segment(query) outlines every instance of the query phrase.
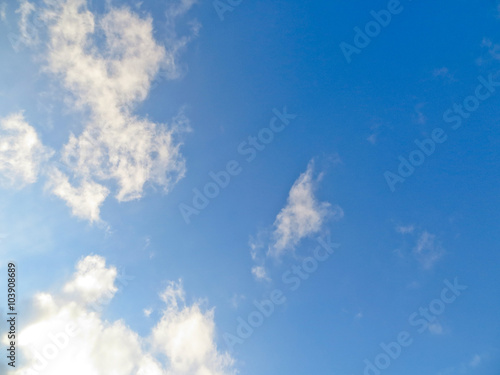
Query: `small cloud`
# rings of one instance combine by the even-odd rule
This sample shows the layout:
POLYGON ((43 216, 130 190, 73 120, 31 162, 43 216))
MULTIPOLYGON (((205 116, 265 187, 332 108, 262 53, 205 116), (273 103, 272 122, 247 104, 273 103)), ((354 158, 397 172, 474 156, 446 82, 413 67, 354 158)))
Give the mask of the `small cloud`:
POLYGON ((439 335, 443 334, 444 331, 442 326, 440 323, 436 322, 437 323, 430 324, 428 328, 430 333, 435 335, 439 335))
POLYGON ((363 316, 363 314, 364 313, 360 312, 355 315, 355 319, 358 320, 362 318, 363 316))
POLYGON ((151 315, 153 311, 153 309, 151 308, 147 309, 144 309, 143 312, 145 317, 149 318, 151 315))
POLYGON ((416 281, 413 281, 407 285, 407 288, 410 289, 416 289, 420 288, 420 284, 416 281))
POLYGON ((259 230, 256 236, 250 236, 249 241, 250 253, 253 261, 257 261, 258 259, 262 257, 262 249, 264 248, 265 244, 265 237, 268 236, 268 232, 264 230, 259 230))
POLYGON ((437 241, 436 236, 425 231, 420 235, 416 245, 413 250, 413 253, 424 269, 428 270, 431 269, 444 254, 444 250, 439 242, 437 241))
POLYGON ((443 68, 438 68, 433 70, 433 77, 438 78, 445 79, 451 82, 455 82, 456 80, 453 75, 454 74, 450 73, 448 68, 446 67, 441 67, 443 68))
POLYGON ((35 5, 26 0, 21 0, 19 7, 15 12, 21 15, 18 24, 20 35, 20 41, 24 44, 29 47, 35 46, 39 42, 39 38, 38 31, 34 26, 30 20, 31 14, 36 14, 37 9, 35 5))
POLYGON ((286 205, 277 216, 274 223, 273 242, 269 247, 268 254, 279 256, 287 251, 293 251, 300 241, 305 238, 317 233, 321 230, 325 220, 329 217, 336 219, 342 218, 344 214, 342 209, 338 206, 333 206, 327 202, 319 202, 315 197, 314 192, 322 176, 321 174, 315 179, 313 175, 314 164, 312 160, 308 165, 307 170, 299 176, 290 190, 286 205))
POLYGON ((476 354, 469 363, 469 366, 472 367, 476 367, 480 365, 482 361, 482 360, 481 356, 476 354))
POLYGON ((251 271, 255 278, 259 281, 268 281, 272 280, 268 277, 266 270, 263 266, 254 266, 251 271))
POLYGON ((375 145, 377 142, 377 134, 375 133, 373 134, 371 134, 368 138, 367 136, 366 140, 373 145, 375 145))
POLYGON ((243 301, 247 298, 243 295, 238 294, 234 294, 230 301, 231 305, 233 309, 237 309, 242 301, 243 301))
POLYGON ((491 41, 490 39, 486 38, 484 38, 481 43, 482 48, 487 50, 486 52, 486 56, 485 58, 484 54, 477 59, 477 63, 478 65, 482 65, 492 60, 500 60, 500 44, 496 44, 491 41))
POLYGON ((7 3, 3 2, 1 3, 0 4, 0 19, 2 22, 6 22, 6 17, 7 3))
POLYGON ((462 362, 457 365, 449 367, 439 372, 438 375, 448 375, 465 374, 470 372, 470 370, 474 369, 481 365, 483 362, 489 358, 489 354, 488 353, 481 355, 475 354, 470 361, 466 362, 462 362))
POLYGON ((144 241, 144 245, 142 249, 142 251, 146 250, 150 245, 151 244, 151 240, 150 236, 146 236, 144 241))
POLYGON ((405 226, 397 226, 395 231, 401 234, 411 234, 413 233, 415 228, 414 225, 409 225, 405 226))
POLYGON ((445 76, 450 73, 449 72, 448 68, 444 67, 438 69, 434 69, 433 74, 434 77, 441 77, 445 76))
POLYGON ((18 112, 10 115, 4 118, 0 118, 0 184, 15 188, 21 188, 25 186, 36 182, 40 173, 41 168, 52 156, 54 152, 43 145, 35 129, 26 121, 22 112, 18 112))
POLYGON ((370 133, 371 133, 366 139, 367 141, 373 145, 374 145, 378 142, 379 136, 383 130, 384 128, 384 122, 382 119, 378 118, 374 118, 372 121, 372 125, 370 127, 370 133))
POLYGON ((425 115, 422 110, 426 104, 424 103, 420 103, 415 106, 415 113, 413 116, 413 118, 414 122, 420 125, 425 125, 427 122, 427 118, 425 115))

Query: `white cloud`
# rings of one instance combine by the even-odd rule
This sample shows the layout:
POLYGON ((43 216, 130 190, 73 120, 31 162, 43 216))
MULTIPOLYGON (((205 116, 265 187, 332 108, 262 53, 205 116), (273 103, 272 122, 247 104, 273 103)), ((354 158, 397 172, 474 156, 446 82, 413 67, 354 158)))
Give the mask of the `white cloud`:
MULTIPOLYGON (((75 216, 92 221, 99 221, 100 208, 110 191, 104 184, 110 183, 116 187, 115 198, 121 202, 141 198, 146 184, 160 185, 166 193, 185 175, 185 162, 180 152, 181 142, 178 138, 181 132, 189 130, 189 123, 182 110, 167 124, 157 124, 146 118, 141 118, 133 113, 135 106, 146 99, 151 87, 152 81, 161 68, 171 73, 168 78, 176 77, 178 45, 184 45, 189 41, 182 38, 169 38, 166 46, 160 45, 155 39, 151 17, 142 18, 127 7, 111 8, 106 14, 97 16, 88 10, 86 0, 55 0, 46 3, 41 16, 47 28, 48 39, 45 60, 45 71, 60 80, 62 85, 71 95, 71 107, 89 115, 83 116, 84 130, 78 135, 71 135, 61 152, 62 167, 51 171, 48 186, 50 191, 65 201, 75 216)), ((181 14, 188 10, 190 2, 182 2, 183 6, 175 14, 181 14)))
POLYGON ((419 104, 415 105, 415 114, 412 116, 415 123, 422 125, 425 125, 427 121, 427 117, 425 115, 423 111, 424 106, 425 108, 426 103, 417 103, 419 104))
POLYGON ((0 19, 3 23, 4 22, 6 21, 6 17, 7 3, 3 2, 1 3, 0 4, 0 19))
POLYGON ((197 3, 197 0, 180 0, 176 2, 171 2, 170 5, 167 10, 166 14, 168 19, 172 19, 174 20, 178 17, 185 14, 188 10, 189 11, 192 6, 197 3))
POLYGON ((73 187, 70 183, 68 177, 56 168, 53 168, 49 173, 49 182, 45 185, 53 194, 64 200, 71 209, 74 216, 94 222, 100 221, 100 207, 110 192, 107 188, 95 182, 87 180, 80 181, 80 187, 73 187))
POLYGON ((482 41, 481 46, 483 49, 487 49, 487 54, 489 55, 485 57, 484 55, 478 58, 477 61, 478 64, 481 65, 487 62, 491 61, 491 59, 496 60, 500 60, 500 44, 494 43, 489 39, 485 37, 482 41))
POLYGON ((408 225, 406 226, 398 226, 396 227, 396 231, 401 234, 411 234, 413 233, 415 228, 414 225, 408 225))
POLYGON ((374 133, 372 134, 366 138, 367 141, 373 145, 375 145, 377 142, 377 138, 378 134, 374 133))
POLYGON ((148 318, 150 317, 153 311, 153 309, 149 308, 145 309, 143 309, 144 316, 148 318))
POLYGON ((21 187, 36 182, 39 174, 41 165, 49 159, 54 152, 48 148, 43 146, 34 128, 27 123, 22 113, 16 113, 4 118, 0 119, 0 182, 5 185, 16 187, 21 187))
POLYGON ((167 305, 162 318, 152 332, 152 341, 156 349, 167 356, 170 361, 170 371, 175 374, 194 374, 203 375, 228 373, 233 364, 232 358, 227 354, 220 354, 214 344, 214 332, 215 328, 213 320, 213 309, 203 313, 197 303, 191 306, 185 306, 184 294, 181 284, 171 283, 163 295, 163 298, 167 305))
POLYGON ((436 239, 436 236, 426 231, 424 231, 420 236, 417 241, 417 243, 413 250, 413 253, 424 269, 431 269, 444 254, 444 250, 441 245, 436 239))
POLYGON ((458 365, 449 367, 439 372, 438 371, 438 375, 448 375, 465 374, 470 372, 474 373, 475 369, 483 363, 484 361, 489 359, 489 352, 481 355, 475 354, 472 359, 468 362, 462 362, 458 365))
POLYGON ((482 357, 476 354, 470 362, 469 365, 471 367, 476 367, 480 365, 482 361, 482 357))
POLYGON ((214 341, 215 331, 213 310, 203 311, 197 302, 189 306, 185 304, 184 293, 180 284, 171 283, 164 294, 165 308, 160 319, 148 337, 141 337, 122 320, 110 322, 103 319, 99 311, 93 310, 87 305, 93 301, 113 295, 116 291, 114 284, 117 270, 113 267, 106 267, 104 258, 97 256, 89 256, 78 263, 77 270, 73 278, 59 294, 38 293, 35 298, 35 304, 38 311, 33 320, 24 323, 18 344, 18 348, 26 360, 26 364, 13 371, 13 375, 37 374, 64 375, 68 374, 83 375, 221 375, 233 373, 233 360, 228 354, 219 352, 214 341))
POLYGON ((86 303, 91 303, 101 299, 104 297, 109 298, 113 297, 117 290, 114 284, 117 274, 116 268, 112 267, 106 268, 105 259, 99 256, 87 256, 77 264, 75 273, 72 278, 64 287, 64 292, 80 297, 86 303))
POLYGON ((18 24, 20 35, 19 41, 24 44, 31 47, 39 43, 39 37, 37 28, 31 23, 30 19, 30 15, 35 13, 37 9, 35 5, 26 0, 20 0, 19 8, 15 12, 20 14, 18 24))
POLYGON ((255 278, 260 281, 270 281, 270 279, 267 274, 265 267, 261 266, 254 266, 251 271, 255 278))
POLYGON ((232 309, 238 309, 240 303, 246 299, 245 295, 239 294, 234 294, 230 301, 232 309))
POLYGON ((430 324, 428 328, 430 333, 435 335, 439 335, 443 334, 444 331, 442 325, 438 322, 434 322, 436 323, 430 324))
POLYGON ((333 206, 327 202, 319 202, 314 195, 314 191, 320 178, 313 179, 313 169, 314 165, 311 160, 306 171, 296 180, 290 191, 286 205, 277 216, 274 223, 273 242, 269 249, 269 253, 273 255, 278 256, 289 250, 293 250, 302 239, 320 231, 327 217, 331 216, 338 219, 343 217, 343 210, 338 206, 333 206))

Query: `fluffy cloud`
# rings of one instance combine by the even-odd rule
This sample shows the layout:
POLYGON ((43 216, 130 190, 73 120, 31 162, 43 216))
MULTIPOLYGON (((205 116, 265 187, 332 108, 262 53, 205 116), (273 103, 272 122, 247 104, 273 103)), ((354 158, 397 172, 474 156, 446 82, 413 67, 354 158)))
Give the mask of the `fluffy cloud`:
POLYGON ((89 256, 77 264, 76 271, 72 279, 64 286, 64 292, 79 296, 86 302, 94 302, 105 296, 113 297, 117 290, 116 286, 114 284, 117 274, 117 270, 113 267, 107 268, 105 262, 104 258, 97 256, 89 256))
POLYGON ((318 202, 314 194, 314 191, 321 177, 313 179, 313 171, 314 165, 311 160, 306 171, 300 175, 291 188, 286 205, 277 216, 274 223, 273 242, 269 249, 269 253, 273 255, 278 256, 288 250, 293 250, 302 239, 317 233, 321 230, 326 218, 330 216, 338 219, 343 217, 343 210, 338 206, 333 206, 327 202, 318 202))
POLYGON ((225 374, 234 362, 228 354, 220 354, 214 344, 214 332, 215 328, 213 310, 203 313, 197 303, 191 306, 185 306, 184 294, 181 284, 171 283, 161 297, 166 304, 166 308, 163 312, 163 316, 152 332, 152 342, 157 351, 166 355, 170 362, 170 371, 174 374, 196 374, 200 375, 219 374, 225 374))
POLYGON ((165 307, 159 320, 148 337, 142 337, 128 327, 123 320, 111 322, 102 319, 99 310, 91 308, 98 301, 103 301, 113 297, 117 290, 115 283, 117 279, 116 268, 106 266, 104 258, 97 256, 88 256, 79 262, 74 276, 63 288, 62 292, 56 295, 40 293, 35 298, 35 304, 38 311, 34 320, 26 324, 20 334, 19 348, 26 359, 26 364, 14 371, 13 375, 41 374, 60 375, 66 374, 85 375, 221 375, 233 373, 233 360, 229 355, 218 351, 214 341, 215 331, 213 310, 203 311, 199 303, 187 306, 185 300, 181 283, 170 283, 161 297, 165 303, 165 307))
MULTIPOLYGON (((46 189, 66 202, 75 216, 94 222, 100 221, 100 208, 114 186, 116 199, 121 202, 140 199, 147 184, 161 186, 166 193, 186 174, 185 161, 180 152, 180 133, 189 130, 189 122, 182 109, 168 123, 160 124, 134 114, 135 107, 147 98, 153 81, 161 69, 167 79, 179 77, 177 58, 179 52, 197 33, 200 25, 193 23, 191 36, 178 37, 175 32, 175 19, 185 14, 194 5, 194 0, 183 0, 171 3, 166 11, 167 23, 167 35, 165 45, 158 43, 154 36, 152 17, 143 17, 126 7, 109 7, 107 13, 96 15, 87 8, 87 0, 47 0, 36 9, 39 15, 38 23, 47 39, 43 51, 44 71, 58 80, 68 94, 64 100, 74 109, 82 113, 83 128, 79 134, 72 134, 60 153, 60 163, 50 167, 46 189)), ((2 141, 1 171, 11 179, 32 182, 36 177, 38 164, 27 151, 36 152, 40 147, 37 142, 29 150, 26 143, 2 141), (21 159, 22 171, 14 171, 12 165, 21 159), (4 154, 16 152, 17 160, 4 154), (8 149, 13 142, 17 150, 8 149)), ((29 17, 35 10, 35 6, 26 0, 22 0, 18 12, 20 16, 19 26, 21 37, 29 45, 37 45, 38 35, 29 30, 29 17)), ((22 132, 18 137, 31 137, 26 127, 21 128, 21 121, 18 117, 13 119, 22 132)))
POLYGON ((41 165, 49 159, 54 152, 48 148, 43 146, 34 128, 27 123, 22 113, 17 113, 4 118, 0 119, 0 181, 5 185, 17 187, 21 187, 36 182, 38 177, 41 165))

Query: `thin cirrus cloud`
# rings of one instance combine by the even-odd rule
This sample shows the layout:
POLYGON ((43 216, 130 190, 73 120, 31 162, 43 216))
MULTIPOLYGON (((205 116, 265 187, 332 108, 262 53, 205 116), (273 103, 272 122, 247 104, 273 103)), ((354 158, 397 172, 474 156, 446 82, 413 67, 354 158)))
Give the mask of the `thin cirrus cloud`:
POLYGON ((27 123, 22 112, 18 112, 1 119, 0 120, 0 182, 5 186, 20 188, 37 181, 41 168, 50 158, 54 154, 51 149, 43 145, 34 128, 27 123))
MULTIPOLYGON (((142 17, 127 7, 115 8, 111 6, 105 15, 96 15, 88 9, 86 0, 57 0, 48 2, 36 10, 40 14, 38 20, 45 28, 47 39, 42 51, 43 71, 60 83, 72 108, 85 114, 82 118, 83 128, 80 134, 71 134, 68 141, 59 152, 59 161, 45 171, 48 178, 46 189, 65 201, 76 217, 94 222, 100 222, 100 207, 112 192, 119 203, 142 198, 146 184, 158 185, 167 193, 186 174, 185 160, 180 151, 182 144, 181 133, 190 130, 189 122, 182 109, 166 124, 158 124, 134 114, 134 107, 147 98, 153 81, 161 69, 164 78, 171 79, 179 77, 178 54, 197 33, 199 25, 193 24, 191 37, 177 37, 173 28, 175 18, 187 12, 194 2, 183 0, 165 11, 171 30, 163 46, 154 38, 152 17, 142 17), (115 191, 111 191, 110 186, 116 186, 115 191)), ((34 11, 34 6, 23 0, 17 12, 21 14, 20 31, 23 35, 28 16, 34 11)))
POLYGON ((116 284, 117 272, 116 268, 107 266, 104 257, 92 255, 79 260, 74 276, 57 294, 39 293, 34 298, 36 307, 39 312, 34 320, 26 323, 20 334, 19 347, 26 359, 25 365, 14 371, 12 375, 20 375, 28 373, 59 375, 68 374, 82 375, 103 374, 138 375, 196 374, 203 375, 225 375, 234 373, 234 362, 230 355, 219 351, 215 343, 215 327, 213 310, 203 311, 198 301, 191 305, 186 304, 182 284, 171 282, 160 296, 165 306, 161 312, 161 316, 148 337, 142 337, 134 331, 122 320, 111 322, 103 319, 100 310, 91 307, 113 298, 117 290, 116 284))

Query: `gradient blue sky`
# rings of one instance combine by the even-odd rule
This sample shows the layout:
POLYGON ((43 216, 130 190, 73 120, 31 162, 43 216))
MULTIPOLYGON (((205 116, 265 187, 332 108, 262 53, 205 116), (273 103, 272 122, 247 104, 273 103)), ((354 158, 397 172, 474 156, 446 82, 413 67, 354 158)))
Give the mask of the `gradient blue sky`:
MULTIPOLYGON (((348 63, 339 46, 343 42, 354 44, 355 27, 363 28, 373 19, 369 12, 387 9, 388 1, 353 2, 243 1, 220 19, 211 1, 103 1, 55 0, 54 5, 33 1, 33 11, 22 13, 30 2, 1 2, 0 129, 0 147, 0 272, 5 273, 7 260, 15 260, 19 269, 19 308, 26 317, 19 329, 27 328, 42 319, 34 310, 32 299, 39 291, 62 297, 77 263, 92 253, 133 278, 106 304, 99 319, 108 326, 119 320, 143 339, 144 351, 158 357, 164 371, 174 371, 167 353, 155 352, 146 338, 160 326, 166 310, 158 295, 170 288, 168 282, 182 279, 186 311, 199 305, 204 316, 215 325, 210 346, 219 356, 227 353, 234 362, 210 368, 210 374, 364 374, 365 359, 372 361, 381 352, 380 343, 394 342, 401 331, 409 331, 415 341, 381 374, 496 375, 500 369, 499 272, 499 144, 500 86, 454 131, 442 115, 456 103, 461 105, 489 75, 500 81, 500 4, 496 1, 401 1, 402 11, 348 63), (90 124, 100 130, 105 109, 93 110, 93 92, 101 83, 80 81, 87 91, 65 84, 64 77, 75 63, 68 54, 50 61, 58 17, 49 22, 41 16, 50 10, 56 13, 79 2, 98 21, 124 12, 153 29, 139 31, 167 51, 163 62, 154 63, 139 90, 142 97, 120 105, 125 122, 140 118, 169 129, 180 110, 190 125, 176 135, 167 150, 178 147, 178 156, 159 166, 161 175, 176 162, 186 162, 177 182, 160 183, 148 178, 131 201, 118 201, 118 179, 98 177, 98 167, 90 174, 67 166, 61 156, 71 134, 79 137, 90 124), (61 180, 54 177, 54 167, 77 185, 82 178, 102 185, 111 192, 100 205, 99 218, 75 214, 69 206, 85 204, 86 196, 75 196, 71 204, 53 193, 61 180), (255 300, 263 300, 277 287, 288 298, 243 344, 228 348, 223 334, 235 334, 239 316, 246 320, 255 300), (179 211, 179 204, 192 205, 193 189, 202 189, 211 179, 208 173, 222 171, 230 160, 238 161, 242 171, 187 224, 179 211), (282 283, 282 274, 312 254, 318 239, 328 236, 341 246, 295 292, 282 283), (383 174, 387 171, 397 173, 399 162, 417 148, 414 141, 429 139, 435 128, 443 128, 448 138, 392 192, 383 174), (457 279, 468 288, 421 334, 407 322, 410 315, 440 296, 446 280, 457 279), (298 116, 248 163, 238 150, 239 145, 269 125, 274 109, 283 110, 298 116), (22 114, 25 125, 36 131, 42 155, 27 155, 18 138, 8 136, 13 114, 22 114), (15 156, 35 167, 35 177, 30 179, 9 164, 15 156), (169 66, 179 74, 165 74, 168 57, 176 58, 169 66)), ((82 51, 91 56, 123 62, 122 50, 107 52, 103 30, 91 35, 82 51)), ((125 155, 136 155, 116 132, 117 140, 125 155)), ((95 145, 107 158, 108 145, 95 145)), ((96 363, 95 374, 107 373, 96 363)))

